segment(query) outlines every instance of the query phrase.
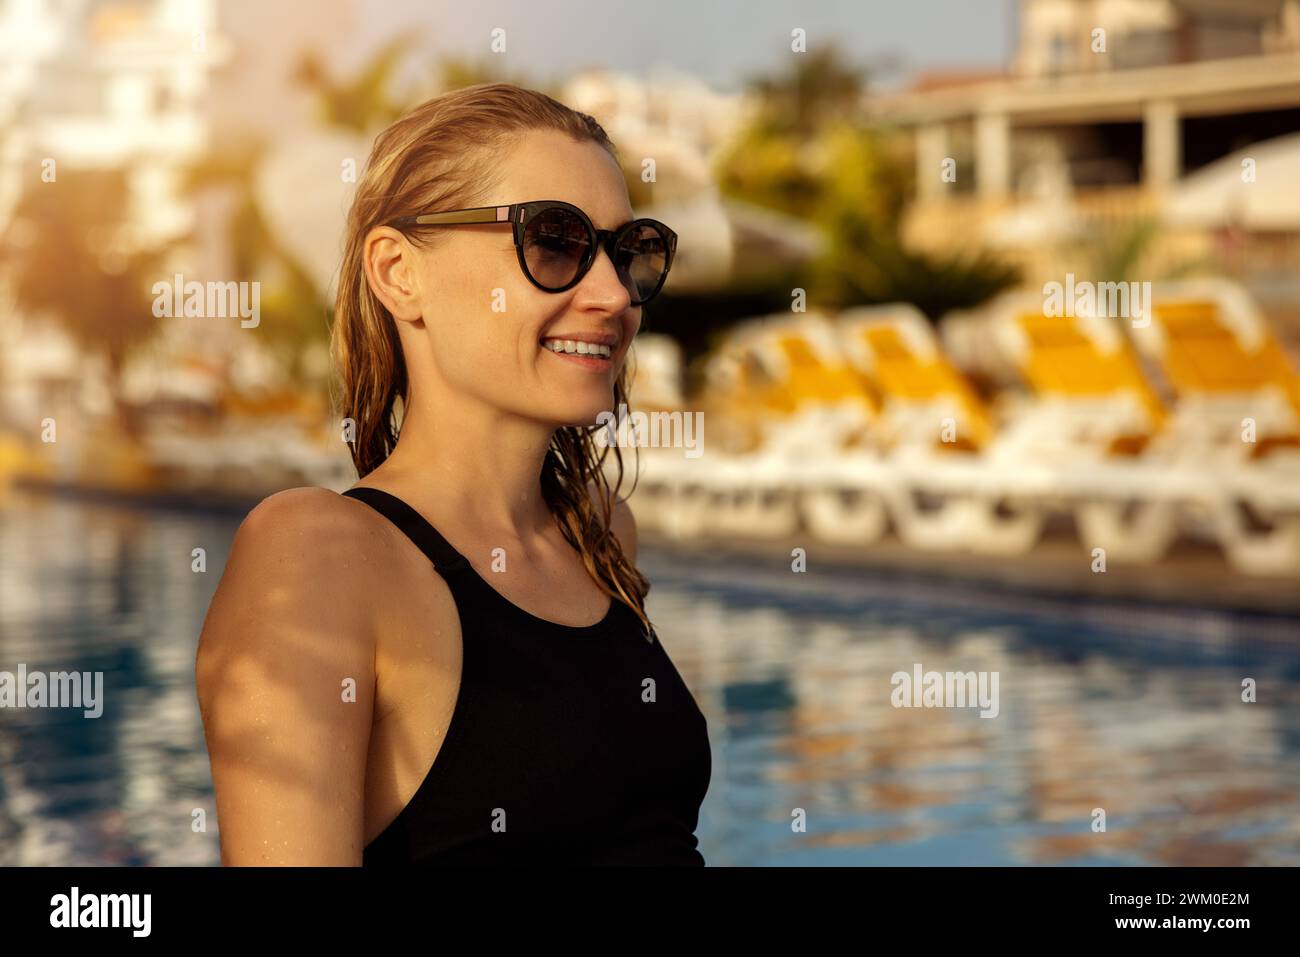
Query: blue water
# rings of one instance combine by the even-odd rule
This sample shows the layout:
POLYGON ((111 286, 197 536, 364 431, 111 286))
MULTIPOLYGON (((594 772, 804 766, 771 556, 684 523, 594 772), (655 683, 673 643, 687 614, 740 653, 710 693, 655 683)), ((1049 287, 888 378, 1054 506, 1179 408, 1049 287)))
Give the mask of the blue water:
MULTIPOLYGON (((1300 620, 1000 592, 942 579, 821 568, 792 573, 787 552, 744 559, 646 548, 640 564, 654 584, 648 606, 661 638, 710 721, 714 774, 697 833, 709 865, 1144 864, 1300 864, 1300 620), (975 708, 894 708, 890 676, 917 663, 927 671, 998 672, 999 714, 983 719, 975 708), (1258 702, 1241 702, 1242 679, 1255 679, 1258 702), (1105 810, 1105 832, 1093 831, 1094 808, 1105 810)), ((239 516, 128 508, 16 496, 0 505, 0 669, 104 671, 106 707, 98 720, 69 709, 0 709, 0 864, 216 864, 219 850, 210 775, 193 686, 194 645, 239 516), (207 549, 207 572, 190 569, 195 546, 207 549), (206 831, 193 828, 196 811, 206 815, 206 831)))

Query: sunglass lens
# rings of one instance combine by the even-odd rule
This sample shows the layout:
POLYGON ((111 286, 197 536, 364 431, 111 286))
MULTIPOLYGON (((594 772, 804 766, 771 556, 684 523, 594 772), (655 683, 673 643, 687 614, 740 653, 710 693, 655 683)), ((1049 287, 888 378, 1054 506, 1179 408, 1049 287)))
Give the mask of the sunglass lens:
POLYGON ((655 293, 663 278, 668 262, 668 247, 666 238, 655 226, 648 224, 637 224, 626 233, 619 244, 617 270, 630 292, 633 304, 640 304, 655 293))
POLYGON ((581 218, 569 210, 558 208, 544 209, 531 218, 524 228, 523 239, 524 253, 530 274, 536 282, 545 287, 559 289, 571 282, 577 275, 590 252, 591 236, 581 218))

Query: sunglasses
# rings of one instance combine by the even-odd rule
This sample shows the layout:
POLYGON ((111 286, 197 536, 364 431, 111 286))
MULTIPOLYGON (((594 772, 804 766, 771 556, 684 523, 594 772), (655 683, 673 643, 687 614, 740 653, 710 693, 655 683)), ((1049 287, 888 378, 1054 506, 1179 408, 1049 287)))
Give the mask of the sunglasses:
POLYGON ((414 226, 447 226, 477 224, 511 223, 519 263, 527 279, 540 290, 557 293, 570 289, 582 280, 593 264, 599 249, 604 248, 624 286, 629 290, 633 307, 645 304, 660 291, 669 272, 676 249, 677 234, 661 222, 647 218, 635 219, 613 230, 599 230, 581 209, 564 201, 546 200, 507 205, 456 210, 401 217, 386 224, 398 230, 414 226))

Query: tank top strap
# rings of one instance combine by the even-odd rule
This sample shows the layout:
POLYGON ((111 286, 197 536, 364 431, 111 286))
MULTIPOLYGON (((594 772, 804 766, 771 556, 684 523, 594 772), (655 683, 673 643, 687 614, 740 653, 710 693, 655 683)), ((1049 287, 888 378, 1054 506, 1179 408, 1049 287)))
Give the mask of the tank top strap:
POLYGON ((436 571, 441 574, 471 568, 467 560, 417 511, 401 499, 385 491, 371 487, 354 487, 341 494, 357 499, 372 507, 390 521, 412 541, 432 563, 436 571))

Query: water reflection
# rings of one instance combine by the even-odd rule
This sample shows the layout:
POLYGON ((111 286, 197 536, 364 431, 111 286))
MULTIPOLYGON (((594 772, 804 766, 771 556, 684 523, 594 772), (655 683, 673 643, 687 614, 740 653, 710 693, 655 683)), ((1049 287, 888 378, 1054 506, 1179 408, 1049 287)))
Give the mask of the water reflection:
POLYGON ((211 783, 193 685, 194 642, 237 522, 229 518, 112 508, 23 496, 6 501, 0 509, 0 670, 15 671, 21 662, 30 670, 104 672, 104 709, 99 719, 85 719, 80 710, 51 708, 0 711, 0 863, 31 865, 76 864, 206 864, 217 862, 215 827, 196 833, 190 828, 195 808, 213 818, 211 783), (208 573, 191 571, 191 549, 207 548, 208 573))
POLYGON ((1300 622, 1290 619, 994 594, 949 582, 835 570, 794 576, 779 553, 766 563, 719 556, 655 557, 644 564, 655 583, 651 609, 667 622, 660 632, 686 678, 704 699, 715 741, 715 778, 705 809, 706 856, 711 864, 1294 864, 1300 862, 1300 825, 1295 798, 1300 787, 1300 622), (976 709, 893 708, 890 676, 917 663, 929 671, 998 671, 1001 713, 983 720, 976 709), (1248 676, 1258 683, 1258 704, 1241 703, 1241 682, 1248 676), (1107 814, 1104 834, 1091 830, 1096 807, 1107 814), (792 814, 806 811, 807 832, 792 831, 792 814))
MULTIPOLYGON (((947 581, 830 570, 791 574, 787 560, 672 554, 647 547, 642 566, 655 583, 649 607, 665 644, 709 717, 715 770, 698 831, 708 864, 1300 864, 1300 691, 1300 621, 988 592, 947 581), (889 677, 918 663, 928 671, 998 671, 1001 712, 983 720, 976 709, 894 708, 889 677), (1259 703, 1241 703, 1241 681, 1257 681, 1259 703), (1095 808, 1106 810, 1106 832, 1090 828, 1095 808)), ((0 710, 0 864, 214 864, 218 858, 215 810, 193 684, 194 644, 239 516, 156 511, 23 497, 0 504, 0 669, 104 671, 106 700, 102 717, 91 721, 68 709, 0 710), (195 547, 206 548, 207 572, 191 571, 195 547), (207 832, 192 827, 196 810, 207 814, 207 832)))

